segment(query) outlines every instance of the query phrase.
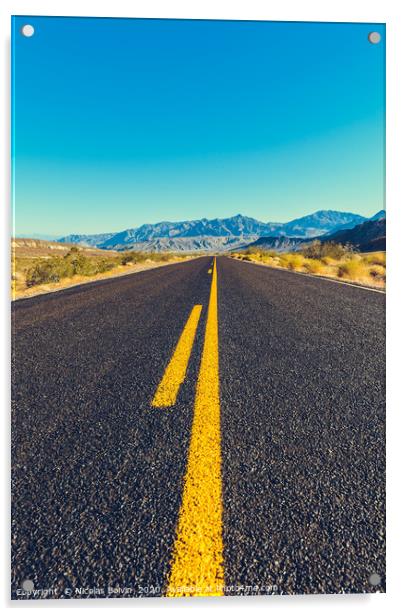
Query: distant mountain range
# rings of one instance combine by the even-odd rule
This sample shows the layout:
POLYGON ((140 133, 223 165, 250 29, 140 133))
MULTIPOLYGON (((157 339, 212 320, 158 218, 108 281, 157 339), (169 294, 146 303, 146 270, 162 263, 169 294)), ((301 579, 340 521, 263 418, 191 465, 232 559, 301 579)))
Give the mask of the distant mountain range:
POLYGON ((386 221, 385 217, 378 218, 374 217, 372 219, 356 226, 352 229, 346 230, 341 230, 334 233, 328 238, 338 243, 345 244, 351 244, 357 249, 362 252, 368 252, 376 250, 380 250, 382 251, 386 249, 386 221))
POLYGON ((330 210, 321 210, 309 215, 284 223, 264 222, 239 214, 230 218, 209 220, 204 218, 199 220, 175 222, 164 221, 156 224, 145 224, 137 228, 127 229, 120 232, 88 235, 70 235, 60 238, 59 242, 76 244, 104 249, 123 250, 132 249, 150 251, 224 251, 251 244, 262 238, 273 238, 279 243, 285 245, 290 238, 296 238, 302 242, 315 237, 320 237, 351 228, 368 221, 380 219, 386 215, 384 211, 379 212, 370 219, 353 213, 330 210))
POLYGON ((300 249, 307 245, 316 239, 326 242, 331 241, 345 245, 350 244, 356 249, 362 252, 367 252, 386 249, 386 226, 385 211, 380 211, 371 218, 349 229, 344 228, 333 233, 308 238, 298 237, 278 237, 274 236, 262 237, 251 243, 241 248, 256 247, 276 250, 280 252, 288 252, 300 249))

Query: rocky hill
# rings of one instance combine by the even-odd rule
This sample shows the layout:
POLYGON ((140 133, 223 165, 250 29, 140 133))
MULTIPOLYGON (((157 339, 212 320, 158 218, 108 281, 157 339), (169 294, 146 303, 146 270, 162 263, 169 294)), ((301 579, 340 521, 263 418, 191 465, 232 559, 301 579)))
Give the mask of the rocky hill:
POLYGON ((124 250, 128 249, 153 251, 158 250, 187 251, 206 250, 221 251, 251 243, 262 237, 309 238, 328 234, 341 229, 350 228, 368 219, 359 215, 348 212, 340 212, 332 210, 321 210, 312 214, 285 223, 271 222, 264 222, 239 214, 230 218, 220 219, 204 219, 175 222, 164 221, 156 224, 146 224, 137 228, 127 229, 117 233, 109 233, 89 235, 70 235, 60 238, 60 242, 72 243, 104 249, 124 250))

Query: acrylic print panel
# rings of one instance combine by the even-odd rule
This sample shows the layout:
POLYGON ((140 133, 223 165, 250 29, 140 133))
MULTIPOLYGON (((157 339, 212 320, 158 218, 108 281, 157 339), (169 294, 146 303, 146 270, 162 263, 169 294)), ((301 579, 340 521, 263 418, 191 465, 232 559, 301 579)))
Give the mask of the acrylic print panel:
POLYGON ((18 599, 385 592, 385 446, 384 354, 385 262, 384 159, 385 28, 384 24, 304 23, 34 17, 17 16, 12 20, 13 198, 12 598, 18 599))

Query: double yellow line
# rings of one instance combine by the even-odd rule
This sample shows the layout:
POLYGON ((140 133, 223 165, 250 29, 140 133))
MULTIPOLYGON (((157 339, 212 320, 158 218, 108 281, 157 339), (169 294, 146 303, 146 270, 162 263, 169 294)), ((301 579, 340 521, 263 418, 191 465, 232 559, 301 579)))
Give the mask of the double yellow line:
MULTIPOLYGON (((220 428, 218 329, 217 271, 215 257, 213 267, 204 343, 196 390, 193 421, 184 487, 168 586, 166 592, 167 596, 193 596, 222 595, 224 580, 222 527, 222 494, 220 428)), ((180 385, 184 380, 191 351, 202 307, 198 305, 193 308, 188 320, 153 400, 152 406, 170 406, 175 403, 180 385)))

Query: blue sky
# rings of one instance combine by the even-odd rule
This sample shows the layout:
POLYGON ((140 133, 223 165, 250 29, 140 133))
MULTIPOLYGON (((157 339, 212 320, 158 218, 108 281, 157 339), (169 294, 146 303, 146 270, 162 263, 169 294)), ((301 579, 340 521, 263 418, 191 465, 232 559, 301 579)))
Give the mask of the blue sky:
POLYGON ((336 209, 370 215, 384 207, 385 59, 385 25, 347 24, 28 17, 13 18, 13 184, 15 235, 112 232, 157 221, 225 217, 240 213, 266 221, 285 221, 322 209, 336 209), (19 29, 28 22, 36 28, 33 38, 22 37, 19 29), (368 32, 379 31, 383 40, 376 46, 368 42, 368 32))

